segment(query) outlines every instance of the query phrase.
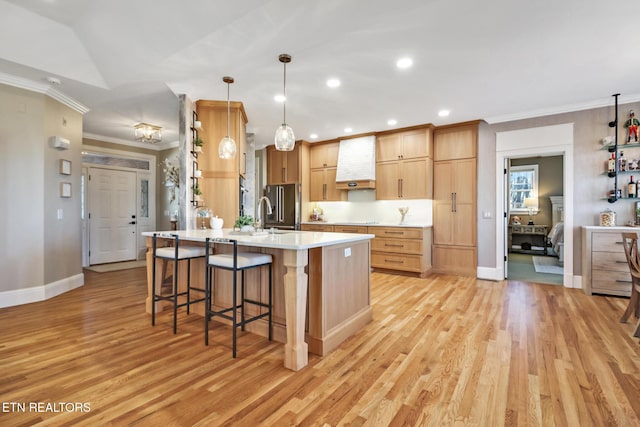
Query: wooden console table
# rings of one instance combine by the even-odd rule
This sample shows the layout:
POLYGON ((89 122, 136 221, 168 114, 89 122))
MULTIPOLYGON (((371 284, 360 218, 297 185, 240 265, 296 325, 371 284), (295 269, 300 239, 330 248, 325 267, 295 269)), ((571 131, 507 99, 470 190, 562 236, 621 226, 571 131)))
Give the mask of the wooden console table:
POLYGON ((508 244, 509 252, 546 255, 546 251, 548 227, 547 225, 508 225, 508 244), (522 249, 522 243, 528 243, 531 245, 531 249, 522 249))

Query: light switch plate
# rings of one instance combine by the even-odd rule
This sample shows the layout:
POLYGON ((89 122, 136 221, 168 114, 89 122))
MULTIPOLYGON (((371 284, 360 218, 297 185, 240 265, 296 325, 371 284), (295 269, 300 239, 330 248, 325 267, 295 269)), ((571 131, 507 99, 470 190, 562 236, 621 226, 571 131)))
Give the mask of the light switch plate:
POLYGON ((344 250, 344 254, 345 258, 351 256, 351 248, 349 247, 350 248, 345 248, 344 250))

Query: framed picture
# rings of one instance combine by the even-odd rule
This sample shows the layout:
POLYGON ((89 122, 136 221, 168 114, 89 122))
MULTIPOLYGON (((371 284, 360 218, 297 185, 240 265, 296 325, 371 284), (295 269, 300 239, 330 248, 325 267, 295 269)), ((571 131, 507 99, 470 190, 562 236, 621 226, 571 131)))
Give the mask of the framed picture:
POLYGON ((65 198, 70 198, 71 196, 71 183, 69 182, 61 182, 60 185, 60 197, 65 198))
POLYGON ((63 175, 71 175, 71 162, 70 160, 60 159, 59 168, 59 173, 63 175))

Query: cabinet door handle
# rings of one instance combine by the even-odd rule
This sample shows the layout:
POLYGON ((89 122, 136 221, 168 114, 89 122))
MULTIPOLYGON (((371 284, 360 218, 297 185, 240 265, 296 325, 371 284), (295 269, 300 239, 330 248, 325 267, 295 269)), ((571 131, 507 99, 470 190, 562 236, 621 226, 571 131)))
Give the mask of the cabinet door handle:
POLYGON ((402 248, 403 246, 404 245, 398 244, 391 244, 385 243, 384 247, 397 247, 402 248))
POLYGON ((616 283, 632 283, 632 281, 626 280, 616 280, 616 283))
POLYGON ((327 185, 325 182, 323 185, 323 197, 322 195, 323 200, 326 200, 327 190, 327 185))
POLYGON ((400 197, 401 197, 405 196, 403 194, 403 179, 400 179, 400 197))
POLYGON ((397 193, 399 198, 402 197, 401 194, 401 181, 399 178, 397 181, 397 193))
POLYGON ((457 212, 457 193, 452 193, 452 210, 453 212, 457 212))
POLYGON ((282 182, 285 182, 285 178, 286 172, 285 174, 285 169, 283 166, 281 174, 282 178, 282 182))
POLYGON ((385 234, 398 234, 402 235, 405 233, 402 231, 384 231, 385 234))
POLYGON ((405 261, 398 260, 394 260, 384 259, 385 263, 392 263, 403 264, 404 262, 405 261))

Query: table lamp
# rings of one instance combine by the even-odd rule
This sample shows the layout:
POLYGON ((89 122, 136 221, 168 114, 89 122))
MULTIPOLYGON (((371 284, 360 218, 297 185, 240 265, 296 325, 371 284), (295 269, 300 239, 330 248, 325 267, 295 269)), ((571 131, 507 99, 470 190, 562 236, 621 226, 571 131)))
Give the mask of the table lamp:
POLYGON ((528 225, 534 225, 533 221, 532 216, 538 213, 538 202, 537 198, 525 198, 524 202, 524 206, 528 209, 529 216, 529 220, 528 225))

